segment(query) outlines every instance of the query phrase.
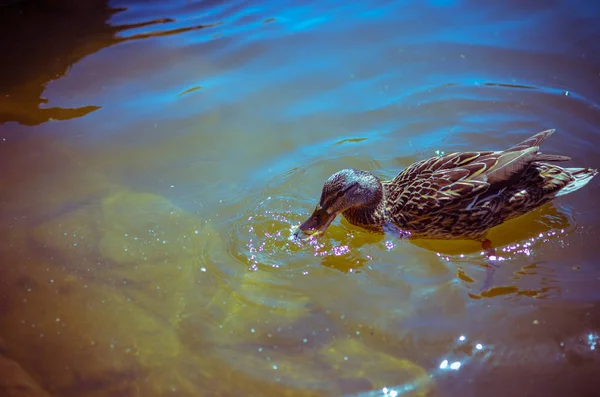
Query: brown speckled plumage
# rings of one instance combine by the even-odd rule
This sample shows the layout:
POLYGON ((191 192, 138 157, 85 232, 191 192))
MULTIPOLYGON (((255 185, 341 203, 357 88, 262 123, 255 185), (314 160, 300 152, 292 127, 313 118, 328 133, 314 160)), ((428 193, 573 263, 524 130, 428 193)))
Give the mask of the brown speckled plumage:
POLYGON ((598 171, 588 168, 563 168, 550 163, 571 160, 565 156, 539 153, 539 145, 555 131, 547 129, 504 151, 475 151, 447 154, 423 160, 412 164, 391 180, 381 181, 369 172, 350 169, 339 171, 327 180, 323 189, 320 202, 311 217, 300 226, 300 231, 308 234, 324 230, 340 211, 351 224, 372 230, 382 230, 387 223, 408 233, 414 238, 451 239, 470 239, 483 240, 488 230, 508 220, 527 213, 559 196, 577 190, 589 182, 598 171))

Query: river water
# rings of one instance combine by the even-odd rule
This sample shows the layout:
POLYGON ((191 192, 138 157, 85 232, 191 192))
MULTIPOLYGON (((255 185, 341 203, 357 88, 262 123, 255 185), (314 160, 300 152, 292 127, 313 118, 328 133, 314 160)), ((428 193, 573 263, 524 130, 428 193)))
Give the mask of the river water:
POLYGON ((0 353, 26 371, 40 392, 56 396, 228 396, 236 395, 347 396, 593 396, 600 386, 600 266, 598 255, 600 178, 579 191, 493 230, 490 235, 500 259, 490 266, 477 243, 469 242, 407 241, 363 231, 338 218, 323 237, 311 244, 289 241, 290 228, 304 220, 314 208, 326 177, 343 168, 367 169, 386 179, 415 161, 443 152, 473 149, 501 150, 540 130, 556 128, 543 151, 572 156, 572 166, 600 167, 600 4, 582 1, 475 2, 458 0, 337 2, 157 1, 81 1, 78 6, 14 4, 0 8, 3 62, 0 68, 0 204, 0 353))

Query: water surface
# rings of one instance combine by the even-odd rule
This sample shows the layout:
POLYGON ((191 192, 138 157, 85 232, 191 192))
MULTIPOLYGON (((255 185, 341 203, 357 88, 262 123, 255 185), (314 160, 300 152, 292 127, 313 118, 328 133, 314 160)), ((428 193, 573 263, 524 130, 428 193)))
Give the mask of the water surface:
POLYGON ((556 128, 543 150, 573 157, 572 166, 599 167, 600 99, 600 7, 590 2, 559 1, 486 4, 470 1, 252 2, 180 1, 94 1, 75 8, 21 4, 0 8, 0 30, 4 38, 0 84, 0 162, 3 172, 0 214, 0 353, 27 372, 36 388, 53 396, 274 395, 325 396, 354 395, 510 396, 591 395, 600 387, 600 270, 597 258, 599 181, 594 179, 586 188, 491 231, 490 237, 500 255, 493 267, 482 255, 479 244, 470 242, 405 241, 360 230, 341 219, 334 222, 324 237, 310 244, 289 241, 290 229, 311 214, 325 178, 343 167, 361 168, 387 179, 415 161, 440 153, 471 149, 503 149, 540 130, 556 128))

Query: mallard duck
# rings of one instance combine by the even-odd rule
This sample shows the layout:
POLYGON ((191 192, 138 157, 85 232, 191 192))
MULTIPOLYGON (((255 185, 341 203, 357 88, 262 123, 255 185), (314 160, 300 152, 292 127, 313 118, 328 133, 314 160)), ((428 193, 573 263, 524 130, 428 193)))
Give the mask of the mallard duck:
POLYGON ((313 235, 324 232, 340 212, 349 223, 373 231, 397 230, 411 238, 440 239, 463 239, 480 241, 485 249, 491 249, 491 243, 485 238, 488 230, 508 220, 529 212, 557 197, 573 192, 583 187, 597 174, 597 170, 589 168, 564 168, 551 163, 571 160, 567 156, 540 153, 538 146, 555 131, 551 129, 539 133, 504 151, 479 151, 459 152, 437 156, 419 161, 406 168, 393 179, 382 181, 370 172, 353 169, 344 169, 333 174, 324 184, 320 200, 311 216, 295 232, 296 237, 313 235))

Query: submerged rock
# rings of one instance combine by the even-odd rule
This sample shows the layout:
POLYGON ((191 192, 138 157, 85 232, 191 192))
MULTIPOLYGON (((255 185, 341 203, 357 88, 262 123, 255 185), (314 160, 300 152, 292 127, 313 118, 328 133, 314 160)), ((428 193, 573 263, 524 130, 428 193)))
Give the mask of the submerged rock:
POLYGON ((99 209, 102 216, 102 228, 99 249, 103 259, 123 265, 145 262, 173 261, 178 258, 195 254, 195 248, 200 248, 203 236, 199 236, 203 226, 202 222, 179 208, 163 197, 154 194, 123 191, 105 198, 100 202, 99 209))
POLYGON ((199 375, 190 369, 209 365, 185 347, 180 337, 182 324, 189 324, 190 319, 203 318, 206 306, 212 304, 221 284, 219 272, 206 258, 207 254, 221 247, 218 235, 205 223, 157 195, 124 190, 65 211, 31 230, 29 246, 20 247, 20 252, 32 253, 25 256, 2 254, 13 265, 1 274, 9 287, 2 296, 9 298, 1 305, 0 328, 7 343, 7 353, 30 371, 35 378, 44 380, 44 385, 51 394, 65 396, 161 395, 174 393, 181 396, 201 395, 192 378, 199 375))
POLYGON ((186 298, 193 296, 194 310, 211 301, 219 285, 216 268, 204 260, 206 253, 221 245, 220 239, 210 226, 158 195, 122 190, 95 202, 88 203, 38 226, 32 232, 33 240, 50 254, 50 259, 62 265, 68 272, 94 284, 102 283, 118 290, 140 305, 162 318, 176 324, 186 309, 186 298))
POLYGON ((335 377, 341 380, 345 393, 356 393, 371 390, 381 389, 393 385, 400 385, 395 388, 397 395, 423 396, 427 395, 430 385, 430 379, 426 370, 411 361, 395 357, 382 352, 374 351, 359 341, 351 338, 336 340, 328 346, 323 347, 318 354, 320 360, 329 367, 329 371, 335 373, 335 377))
MULTIPOLYGON (((310 297, 293 288, 292 280, 280 277, 276 273, 260 272, 249 272, 244 275, 239 285, 232 293, 228 301, 227 316, 220 326, 216 336, 218 341, 220 335, 224 334, 228 344, 232 340, 244 342, 270 341, 282 339, 282 335, 294 329, 294 324, 311 314, 309 306, 310 297)), ((298 334, 294 341, 302 339, 298 334)))
POLYGON ((0 395, 4 397, 50 397, 50 395, 40 387, 18 363, 5 357, 0 354, 0 395))
POLYGON ((0 327, 7 342, 6 352, 35 373, 37 378, 42 379, 50 392, 62 395, 81 394, 89 389, 116 390, 113 388, 127 386, 140 377, 150 376, 154 371, 164 371, 165 366, 172 365, 182 350, 175 330, 150 314, 110 287, 84 284, 72 276, 53 269, 43 273, 29 271, 27 276, 20 277, 23 287, 11 290, 13 302, 9 311, 0 318, 0 327))

